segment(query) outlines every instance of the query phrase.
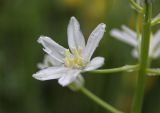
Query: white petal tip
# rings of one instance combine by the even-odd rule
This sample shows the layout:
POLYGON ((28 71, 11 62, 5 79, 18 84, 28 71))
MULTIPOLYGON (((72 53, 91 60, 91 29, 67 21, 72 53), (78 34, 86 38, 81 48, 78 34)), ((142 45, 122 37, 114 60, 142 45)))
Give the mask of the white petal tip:
POLYGON ((48 40, 48 41, 52 41, 53 40, 49 37, 42 35, 41 35, 37 41, 39 43, 43 43, 43 41, 48 40))
POLYGON ((73 23, 78 22, 76 18, 73 16, 70 18, 70 22, 73 23))
POLYGON ((38 43, 42 43, 44 39, 48 38, 47 37, 42 35, 42 36, 39 37, 37 41, 38 43))
POLYGON ((121 28, 123 29, 128 28, 126 25, 122 25, 121 28))
POLYGON ((106 28, 106 24, 102 23, 98 24, 102 27, 101 28, 105 29, 106 28))
POLYGON ((72 15, 71 20, 77 19, 73 16, 72 15))
POLYGON ((102 23, 100 23, 99 26, 100 30, 101 30, 105 32, 106 24, 102 23))
POLYGON ((106 24, 103 23, 99 24, 103 27, 102 28, 106 29, 104 28, 106 28, 106 24))
POLYGON ((44 81, 43 78, 42 78, 37 74, 33 74, 32 77, 38 80, 43 81, 44 81))
POLYGON ((35 78, 36 78, 36 74, 33 74, 32 77, 35 78))

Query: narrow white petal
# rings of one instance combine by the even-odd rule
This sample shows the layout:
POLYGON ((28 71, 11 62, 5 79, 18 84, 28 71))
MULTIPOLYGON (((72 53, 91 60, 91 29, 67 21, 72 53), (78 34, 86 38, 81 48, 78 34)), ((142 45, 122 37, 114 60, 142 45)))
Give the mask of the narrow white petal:
POLYGON ((157 49, 160 44, 160 31, 159 29, 151 39, 151 46, 150 44, 152 53, 157 49))
POLYGON ((44 62, 44 64, 46 64, 50 66, 56 66, 62 64, 60 62, 56 62, 58 61, 54 59, 50 56, 48 55, 45 55, 44 62))
POLYGON ((88 39, 87 44, 83 52, 83 58, 87 61, 89 61, 95 50, 99 44, 99 43, 102 38, 104 34, 106 25, 103 23, 102 23, 98 25, 93 31, 90 35, 88 39))
POLYGON ((33 75, 34 78, 42 81, 46 80, 57 79, 65 75, 67 70, 69 69, 67 68, 66 68, 62 66, 60 67, 51 67, 44 69, 41 70, 34 74, 33 75))
POLYGON ((54 41, 50 38, 45 36, 40 36, 40 39, 39 37, 38 42, 42 44, 44 47, 44 49, 43 50, 48 54, 58 61, 61 62, 63 62, 64 56, 65 58, 65 52, 64 54, 65 48, 60 45, 54 41))
POLYGON ((100 67, 104 64, 104 58, 102 57, 96 57, 92 59, 90 63, 87 63, 89 64, 85 67, 84 71, 89 71, 94 70, 100 67))
POLYGON ((75 81, 76 81, 78 74, 79 76, 80 70, 73 70, 71 69, 65 72, 65 76, 62 76, 58 81, 58 83, 64 87, 75 81))
POLYGON ((134 58, 138 58, 139 57, 139 53, 137 49, 133 49, 132 51, 132 55, 134 58))
POLYGON ((126 43, 134 47, 137 47, 138 43, 136 39, 136 37, 134 37, 131 35, 130 35, 123 31, 116 29, 112 29, 110 33, 110 35, 117 39, 126 43))
POLYGON ((124 31, 126 33, 130 36, 136 41, 137 40, 137 36, 136 32, 127 27, 128 26, 122 25, 122 28, 124 31))
POLYGON ((38 63, 38 65, 37 65, 39 69, 43 69, 48 67, 61 65, 62 64, 50 56, 49 55, 45 55, 44 58, 43 62, 42 63, 38 63))
POLYGON ((85 47, 85 40, 83 35, 80 29, 80 25, 76 18, 75 17, 71 17, 68 27, 67 31, 68 37, 68 44, 70 49, 72 50, 72 48, 74 48, 78 49, 78 47, 83 48, 85 47))
MULTIPOLYGON (((156 49, 157 50, 153 52, 155 53, 152 52, 151 57, 154 59, 158 58, 159 56, 160 58, 160 47, 156 49)), ((160 45, 159 44, 159 46, 160 46, 160 45)))

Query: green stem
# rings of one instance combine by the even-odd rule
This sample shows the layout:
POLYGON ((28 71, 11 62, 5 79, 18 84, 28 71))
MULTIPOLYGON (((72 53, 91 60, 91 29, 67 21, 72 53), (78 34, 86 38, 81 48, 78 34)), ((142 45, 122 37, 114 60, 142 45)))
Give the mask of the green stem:
POLYGON ((147 69, 147 72, 149 76, 160 75, 160 69, 159 68, 157 69, 149 69, 151 68, 147 69))
POLYGON ((156 18, 152 20, 151 24, 152 26, 157 24, 160 23, 160 18, 156 18))
POLYGON ((115 108, 109 104, 102 100, 91 92, 87 89, 85 87, 81 87, 80 90, 83 94, 84 94, 89 98, 102 107, 108 111, 110 111, 112 113, 124 113, 120 111, 115 108))
POLYGON ((138 13, 136 13, 136 28, 137 36, 137 40, 139 40, 141 34, 140 31, 140 21, 141 15, 138 13))
POLYGON ((132 113, 140 113, 142 108, 143 97, 144 95, 145 83, 146 79, 147 69, 149 66, 149 59, 148 55, 149 51, 150 38, 151 30, 151 13, 152 9, 151 4, 148 0, 145 0, 145 4, 144 19, 143 27, 142 38, 140 52, 140 62, 138 74, 138 78, 136 91, 133 105, 132 113))
POLYGON ((152 19, 151 24, 152 26, 157 24, 160 23, 160 13, 152 19))
POLYGON ((126 65, 121 67, 109 69, 103 69, 90 71, 88 72, 95 73, 113 73, 125 71, 130 72, 137 70, 138 70, 138 65, 126 65))
POLYGON ((142 7, 139 5, 133 0, 129 0, 130 3, 138 12, 143 13, 144 12, 142 7))
MULTIPOLYGON (((141 26, 140 22, 141 14, 140 13, 136 13, 136 32, 137 38, 136 36, 138 44, 137 48, 138 50, 138 54, 140 51, 140 46, 139 48, 140 42, 141 41, 139 41, 141 37, 141 33, 140 30, 141 32, 140 27, 141 27, 140 24, 141 26)), ((139 60, 139 59, 138 58, 138 60, 139 60)))

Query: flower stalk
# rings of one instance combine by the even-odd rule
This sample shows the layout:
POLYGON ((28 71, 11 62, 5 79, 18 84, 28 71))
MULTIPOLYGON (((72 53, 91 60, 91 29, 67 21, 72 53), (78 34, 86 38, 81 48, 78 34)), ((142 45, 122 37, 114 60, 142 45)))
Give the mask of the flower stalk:
POLYGON ((147 72, 149 76, 157 76, 155 75, 159 76, 158 75, 160 76, 160 69, 159 68, 157 69, 149 69, 151 68, 147 69, 147 72))
POLYGON ((153 19, 151 23, 152 26, 157 24, 160 23, 160 17, 153 19))
POLYGON ((144 9, 138 4, 133 0, 128 0, 133 7, 140 13, 143 13, 144 11, 144 9))
POLYGON ((139 63, 140 62, 138 74, 138 78, 136 91, 133 105, 132 113, 140 113, 142 108, 143 97, 144 95, 145 83, 146 79, 147 69, 149 66, 149 46, 150 42, 151 28, 151 18, 152 4, 147 0, 145 0, 144 3, 144 18, 143 27, 142 38, 140 52, 140 59, 139 63))
POLYGON ((138 64, 136 65, 126 65, 121 67, 108 69, 102 69, 90 71, 90 73, 100 73, 98 74, 102 73, 100 74, 106 73, 104 74, 109 73, 114 73, 126 71, 127 72, 137 71, 139 66, 138 64))
POLYGON ((81 92, 89 98, 102 107, 108 111, 110 111, 112 113, 124 113, 120 111, 115 108, 101 99, 95 95, 87 89, 85 87, 81 87, 79 91, 81 92))

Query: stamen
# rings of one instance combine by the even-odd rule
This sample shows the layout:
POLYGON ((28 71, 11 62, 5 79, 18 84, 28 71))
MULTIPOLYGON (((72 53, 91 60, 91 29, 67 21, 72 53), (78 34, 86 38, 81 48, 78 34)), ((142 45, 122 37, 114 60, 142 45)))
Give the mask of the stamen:
POLYGON ((81 55, 82 53, 82 48, 78 48, 78 54, 81 55))
POLYGON ((66 57, 69 58, 70 58, 70 53, 69 49, 66 49, 65 52, 66 57))
POLYGON ((66 48, 65 52, 65 56, 66 56, 64 60, 64 64, 68 67, 75 67, 80 68, 78 67, 83 67, 84 65, 83 59, 81 57, 82 49, 80 48, 78 48, 78 51, 76 48, 72 48, 71 50, 72 52, 72 56, 71 54, 68 48, 67 50, 66 48))
POLYGON ((84 66, 84 63, 82 58, 79 58, 79 64, 80 66, 84 66))
POLYGON ((71 49, 74 56, 75 57, 77 58, 79 55, 76 49, 74 48, 71 49))
POLYGON ((70 66, 68 58, 65 58, 64 60, 64 64, 68 67, 70 66))
POLYGON ((69 61, 70 67, 74 65, 74 59, 71 59, 70 57, 69 61))

